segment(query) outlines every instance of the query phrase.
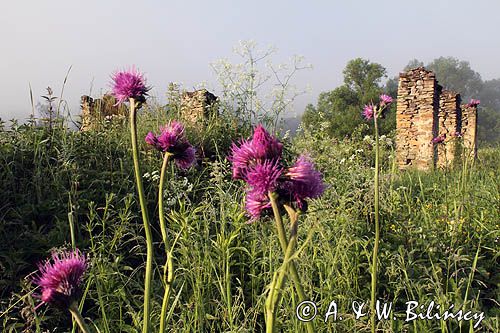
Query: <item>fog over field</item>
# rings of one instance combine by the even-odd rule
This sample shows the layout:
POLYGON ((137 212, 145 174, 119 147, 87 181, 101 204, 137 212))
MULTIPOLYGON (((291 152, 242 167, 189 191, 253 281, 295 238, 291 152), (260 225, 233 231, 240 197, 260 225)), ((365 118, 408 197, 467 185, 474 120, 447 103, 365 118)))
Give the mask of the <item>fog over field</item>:
POLYGON ((310 86, 309 93, 297 99, 294 110, 302 114, 306 103, 315 103, 319 92, 331 90, 342 83, 342 70, 349 59, 361 57, 386 66, 389 78, 397 75, 411 59, 416 58, 426 63, 441 56, 451 56, 470 62, 472 68, 481 74, 483 80, 499 78, 500 43, 494 34, 500 30, 500 23, 497 17, 500 7, 498 1, 426 0, 416 2, 389 0, 370 2, 319 1, 305 4, 299 1, 184 1, 180 2, 144 1, 98 1, 74 2, 57 0, 53 1, 3 1, 0 13, 0 32, 3 44, 0 65, 1 74, 0 95, 3 101, 0 113, 2 119, 27 117, 30 113, 29 83, 37 101, 50 85, 58 96, 68 68, 72 66, 64 95, 73 114, 78 114, 79 97, 84 94, 98 95, 109 88, 109 75, 112 71, 134 64, 147 74, 150 83, 154 88, 152 92, 162 103, 168 82, 179 82, 189 90, 203 82, 217 94, 219 88, 210 63, 222 58, 238 62, 232 50, 239 40, 254 40, 262 50, 273 44, 277 49, 271 60, 275 63, 285 62, 293 55, 304 55, 306 63, 313 64, 313 69, 300 72, 293 81, 300 87, 310 86))

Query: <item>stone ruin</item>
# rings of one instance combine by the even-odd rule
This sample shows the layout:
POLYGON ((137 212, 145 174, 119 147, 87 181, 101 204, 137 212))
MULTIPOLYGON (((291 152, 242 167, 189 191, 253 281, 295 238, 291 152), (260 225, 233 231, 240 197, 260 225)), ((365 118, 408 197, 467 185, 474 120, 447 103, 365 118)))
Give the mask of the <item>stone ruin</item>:
POLYGON ((468 104, 462 106, 460 94, 452 91, 445 90, 439 85, 434 73, 423 68, 419 67, 400 74, 398 89, 396 124, 396 160, 400 169, 414 167, 421 170, 427 170, 434 167, 442 167, 451 165, 461 152, 455 144, 460 136, 463 143, 466 154, 472 154, 475 158, 477 154, 477 106, 468 104), (433 144, 432 140, 439 136, 444 138, 444 144, 433 144))
POLYGON ((93 129, 97 129, 99 125, 104 121, 121 120, 125 120, 129 110, 123 105, 116 105, 117 101, 115 97, 106 93, 101 99, 94 99, 90 96, 84 95, 81 98, 81 125, 80 130, 85 131, 93 129))
POLYGON ((216 111, 215 105, 218 99, 216 96, 205 89, 197 90, 191 92, 183 92, 181 98, 180 109, 182 118, 193 125, 198 124, 204 120, 210 118, 211 114, 216 111))
MULTIPOLYGON (((98 129, 100 125, 104 121, 125 120, 128 114, 128 110, 126 106, 122 105, 116 105, 117 101, 115 97, 109 94, 105 94, 101 99, 95 99, 84 94, 81 98, 81 125, 80 130, 85 131, 93 129, 98 129)), ((204 89, 189 92, 183 92, 180 99, 180 113, 178 116, 192 125, 198 125, 203 123, 203 120, 207 119, 215 113, 216 109, 217 96, 204 89)))

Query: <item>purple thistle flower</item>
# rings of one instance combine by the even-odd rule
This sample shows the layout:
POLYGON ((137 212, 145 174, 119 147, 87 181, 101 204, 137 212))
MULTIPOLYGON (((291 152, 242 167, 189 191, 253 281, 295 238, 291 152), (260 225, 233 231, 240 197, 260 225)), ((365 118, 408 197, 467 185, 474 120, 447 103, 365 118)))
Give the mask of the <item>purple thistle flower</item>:
POLYGON ((173 158, 178 166, 183 169, 189 168, 195 161, 195 149, 184 136, 184 126, 179 122, 173 121, 161 128, 161 133, 157 136, 151 132, 148 133, 145 138, 146 143, 152 146, 156 149, 162 152, 168 152, 172 154, 173 158))
POLYGON ((283 145, 278 140, 278 139, 272 136, 260 125, 255 128, 252 140, 241 140, 239 146, 233 143, 229 159, 232 163, 233 179, 245 179, 247 173, 250 167, 262 163, 266 160, 278 161, 281 157, 283 145))
POLYGON ((145 101, 145 97, 150 89, 150 87, 147 87, 145 81, 143 74, 136 70, 134 66, 129 70, 119 71, 114 73, 111 78, 112 78, 112 93, 117 100, 117 104, 123 103, 129 100, 130 97, 142 102, 145 101))
POLYGON ((145 142, 150 145, 159 150, 161 150, 161 145, 160 147, 158 139, 153 132, 148 132, 148 133, 145 138, 145 142))
POLYGON ((317 171, 309 156, 305 155, 300 155, 294 165, 288 169, 285 175, 290 179, 285 186, 285 191, 301 206, 302 201, 308 198, 317 198, 322 195, 325 189, 325 186, 323 182, 321 173, 317 171))
POLYGON ((174 160, 178 167, 182 169, 187 169, 191 167, 194 163, 196 158, 196 150, 192 145, 187 142, 186 144, 185 142, 185 148, 179 149, 179 151, 178 152, 174 154, 174 160))
POLYGON ((366 120, 369 120, 373 118, 374 114, 374 105, 372 104, 367 104, 369 105, 365 105, 363 110, 362 114, 366 120))
POLYGON ((438 136, 432 139, 431 142, 434 144, 440 144, 444 142, 445 140, 446 135, 444 134, 439 136, 438 136))
POLYGON ((52 257, 39 265, 39 275, 32 281, 41 288, 40 300, 44 303, 51 304, 61 308, 66 308, 75 300, 80 291, 79 287, 81 283, 83 275, 87 268, 87 261, 84 255, 78 249, 71 251, 67 251, 60 253, 53 252, 52 257))
POLYGON ((265 162, 257 164, 249 169, 246 175, 246 180, 252 189, 252 191, 259 193, 266 194, 270 191, 275 191, 278 185, 278 180, 282 173, 282 169, 276 161, 265 160, 265 162))
POLYGON ((247 190, 246 201, 246 210, 248 214, 251 218, 250 222, 254 222, 256 220, 260 218, 264 210, 271 208, 271 203, 269 197, 265 194, 255 190, 247 190))
POLYGON ((251 141, 247 140, 241 140, 239 148, 237 144, 233 143, 231 148, 231 152, 229 158, 232 163, 232 175, 234 179, 244 179, 247 170, 249 166, 255 163, 257 155, 251 141))
POLYGON ((184 141, 184 126, 179 122, 174 120, 168 124, 161 128, 160 127, 161 132, 157 139, 162 151, 168 151, 170 148, 175 146, 179 142, 184 141))
POLYGON ((257 155, 257 158, 262 159, 279 159, 281 156, 283 146, 278 140, 278 139, 272 136, 265 130, 263 126, 259 124, 254 131, 252 142, 257 155))
POLYGON ((390 96, 385 94, 381 94, 380 97, 380 101, 381 105, 388 105, 392 103, 393 102, 393 98, 390 96))
POLYGON ((480 104, 480 100, 475 99, 471 99, 469 103, 465 105, 468 107, 476 107, 480 104))

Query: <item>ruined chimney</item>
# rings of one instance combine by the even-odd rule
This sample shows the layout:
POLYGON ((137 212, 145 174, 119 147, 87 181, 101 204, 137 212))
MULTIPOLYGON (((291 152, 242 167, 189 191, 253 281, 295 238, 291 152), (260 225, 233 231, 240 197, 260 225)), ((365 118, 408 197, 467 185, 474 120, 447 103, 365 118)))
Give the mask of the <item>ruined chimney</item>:
POLYGON ((396 159, 400 169, 405 169, 410 167, 414 167, 421 170, 426 170, 431 168, 435 165, 436 159, 435 149, 431 142, 433 138, 437 136, 438 132, 438 122, 439 96, 442 88, 438 83, 433 72, 429 71, 422 67, 419 67, 400 74, 398 89, 396 124, 396 159))
POLYGON ((216 96, 205 89, 203 89, 190 92, 184 92, 181 97, 181 114, 182 118, 191 123, 194 124, 198 123, 208 118, 209 118, 211 109, 217 100, 216 96))
POLYGON ((438 135, 445 138, 444 144, 437 145, 437 166, 442 167, 450 166, 453 162, 457 154, 457 148, 455 144, 457 139, 456 135, 461 131, 461 110, 460 106, 461 98, 459 93, 447 90, 443 90, 440 95, 439 103, 438 122, 438 135))

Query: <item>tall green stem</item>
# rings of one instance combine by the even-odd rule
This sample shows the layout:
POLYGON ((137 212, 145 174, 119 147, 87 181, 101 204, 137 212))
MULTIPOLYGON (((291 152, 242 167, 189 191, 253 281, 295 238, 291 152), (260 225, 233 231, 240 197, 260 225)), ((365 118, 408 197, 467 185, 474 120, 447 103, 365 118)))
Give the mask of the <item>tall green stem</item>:
POLYGON ((290 207, 287 207, 290 217, 291 229, 290 239, 285 253, 283 263, 278 273, 274 275, 273 279, 266 302, 266 332, 271 333, 275 331, 276 321, 275 322, 276 314, 276 306, 279 301, 281 294, 281 289, 289 266, 293 261, 290 260, 294 252, 297 241, 298 213, 290 207))
POLYGON ((151 303, 150 299, 151 295, 152 266, 153 252, 153 246, 152 237, 148 214, 146 202, 143 187, 142 179, 139 162, 137 142, 136 115, 136 106, 134 98, 130 98, 130 121, 131 137, 133 158, 136 182, 137 189, 138 193, 145 233, 147 250, 146 265, 144 292, 144 300, 143 333, 150 333, 150 307, 151 303))
POLYGON ((91 332, 89 328, 85 322, 78 308, 77 302, 72 302, 69 307, 69 310, 78 325, 83 333, 89 333, 91 332))
MULTIPOLYGON (((279 241, 285 255, 289 244, 286 235, 281 215, 279 211, 277 199, 278 199, 278 195, 272 191, 268 194, 270 199, 274 215, 279 241)), ((296 289, 300 302, 308 300, 303 289, 299 275, 296 268, 295 264, 292 260, 288 265, 288 269, 296 289)), ((310 322, 306 322, 306 328, 309 333, 314 333, 315 331, 313 321, 308 321, 310 322)))
POLYGON ((372 333, 376 332, 375 312, 377 281, 378 255, 379 242, 380 236, 379 213, 379 138, 378 133, 377 114, 377 110, 375 110, 374 115, 375 143, 375 158, 374 193, 375 226, 375 236, 373 252, 372 263, 371 290, 371 301, 370 305, 371 311, 371 329, 372 333))
POLYGON ((166 170, 171 153, 165 151, 160 175, 160 179, 158 197, 159 217, 161 233, 167 259, 164 268, 163 280, 165 287, 160 318, 160 331, 161 333, 165 332, 166 316, 167 307, 173 279, 173 268, 172 249, 170 249, 167 233, 167 229, 165 221, 163 203, 163 190, 166 170))

